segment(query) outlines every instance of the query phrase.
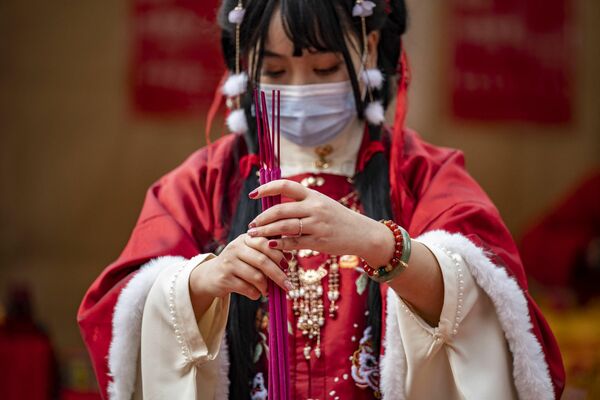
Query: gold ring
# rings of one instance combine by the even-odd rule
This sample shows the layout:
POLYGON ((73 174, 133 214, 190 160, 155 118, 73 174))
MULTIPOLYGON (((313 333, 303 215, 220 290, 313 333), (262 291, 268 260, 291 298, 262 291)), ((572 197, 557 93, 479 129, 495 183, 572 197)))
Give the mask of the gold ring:
POLYGON ((302 235, 303 226, 302 219, 299 219, 299 233, 295 236, 297 237, 301 237, 302 235))

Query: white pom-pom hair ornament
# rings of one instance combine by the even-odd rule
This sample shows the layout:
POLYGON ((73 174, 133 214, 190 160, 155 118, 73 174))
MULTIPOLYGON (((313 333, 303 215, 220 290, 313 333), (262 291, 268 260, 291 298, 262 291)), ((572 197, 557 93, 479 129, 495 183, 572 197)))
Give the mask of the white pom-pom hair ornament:
POLYGON ((238 96, 242 94, 246 91, 248 79, 246 72, 242 72, 238 74, 233 74, 229 76, 223 85, 222 90, 223 94, 229 97, 234 97, 238 96))
POLYGON ((356 16, 364 18, 372 15, 373 13, 373 8, 375 7, 375 3, 371 1, 365 0, 358 0, 354 6, 353 9, 352 14, 355 18, 356 16))
POLYGON ((247 131, 248 127, 244 110, 242 109, 237 109, 230 112, 226 119, 226 123, 230 131, 236 133, 243 133, 247 131))
POLYGON ((238 5, 232 10, 228 13, 228 21, 233 24, 241 24, 243 20, 245 12, 245 9, 238 5))
POLYGON ((368 122, 373 125, 379 125, 384 122, 385 118, 385 114, 384 109, 380 101, 373 101, 368 104, 365 110, 365 116, 368 122))
POLYGON ((384 79, 382 72, 378 69, 374 68, 372 69, 367 69, 362 71, 360 75, 361 79, 366 86, 371 89, 381 89, 384 79))

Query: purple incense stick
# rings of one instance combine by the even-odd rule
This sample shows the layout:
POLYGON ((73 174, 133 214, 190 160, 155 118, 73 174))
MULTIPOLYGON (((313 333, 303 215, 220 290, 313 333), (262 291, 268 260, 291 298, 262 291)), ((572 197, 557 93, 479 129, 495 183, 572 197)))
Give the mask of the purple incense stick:
MULTIPOLYGON (((281 400, 288 400, 290 396, 290 386, 287 323, 287 305, 286 296, 283 290, 269 279, 268 285, 269 299, 269 368, 268 395, 270 399, 281 400)), ((255 112, 259 148, 260 168, 259 175, 260 183, 263 184, 281 178, 280 161, 280 92, 272 91, 271 118, 270 126, 265 92, 255 90, 254 94, 255 112)), ((262 198, 261 204, 263 211, 270 207, 281 203, 281 196, 268 196, 262 198)))

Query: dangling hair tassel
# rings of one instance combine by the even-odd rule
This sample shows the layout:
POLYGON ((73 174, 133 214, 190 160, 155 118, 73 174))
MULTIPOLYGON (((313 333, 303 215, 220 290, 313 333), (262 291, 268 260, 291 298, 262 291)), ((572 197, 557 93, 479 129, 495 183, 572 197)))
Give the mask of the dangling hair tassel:
POLYGON ((376 68, 366 69, 361 72, 361 79, 366 86, 370 89, 374 90, 375 89, 381 89, 384 80, 384 76, 380 70, 376 68))
POLYGON ((241 71, 240 52, 240 25, 242 24, 245 13, 242 0, 238 0, 236 7, 228 13, 228 21, 235 25, 235 69, 232 74, 228 77, 222 88, 222 92, 228 97, 227 101, 227 105, 230 109, 230 113, 225 120, 230 132, 241 133, 248 131, 248 126, 244 110, 241 107, 241 95, 246 92, 248 81, 248 76, 246 72, 241 71))
POLYGON ((379 125, 384 122, 385 118, 385 114, 384 109, 381 102, 379 100, 368 103, 368 104, 365 110, 365 116, 368 122, 372 125, 379 125))
POLYGON ((222 91, 226 96, 231 97, 235 97, 245 93, 247 88, 248 76, 246 72, 242 72, 238 74, 233 74, 229 76, 222 87, 222 91))
POLYGON ((226 123, 229 130, 232 132, 242 133, 247 131, 248 127, 244 110, 242 109, 235 109, 230 112, 226 119, 226 123))
POLYGON ((385 119, 385 112, 383 107, 381 101, 375 99, 373 91, 382 87, 384 78, 382 72, 376 68, 366 68, 368 53, 368 43, 366 18, 372 15, 376 5, 373 1, 365 0, 356 0, 352 13, 353 17, 360 17, 361 22, 362 40, 362 52, 361 61, 363 69, 359 76, 367 88, 368 101, 364 111, 364 115, 368 123, 372 125, 379 125, 383 123, 385 119))

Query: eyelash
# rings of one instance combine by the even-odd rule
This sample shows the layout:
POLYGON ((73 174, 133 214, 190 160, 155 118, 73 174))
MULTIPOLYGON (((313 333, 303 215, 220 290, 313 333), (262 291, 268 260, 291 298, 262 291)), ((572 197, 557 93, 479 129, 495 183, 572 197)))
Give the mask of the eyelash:
POLYGON ((281 76, 285 71, 284 70, 281 70, 277 71, 265 71, 264 70, 263 75, 268 77, 271 78, 276 78, 281 76))
POLYGON ((334 73, 338 71, 340 67, 340 64, 337 64, 329 68, 323 69, 316 69, 313 71, 319 75, 328 75, 334 73))
MULTIPOLYGON (((323 69, 314 69, 315 73, 319 75, 328 75, 334 73, 338 71, 340 67, 340 63, 335 65, 329 68, 323 69)), ((277 71, 265 71, 264 70, 263 75, 268 77, 271 78, 275 78, 279 77, 285 73, 285 71, 283 70, 279 70, 277 71)))

